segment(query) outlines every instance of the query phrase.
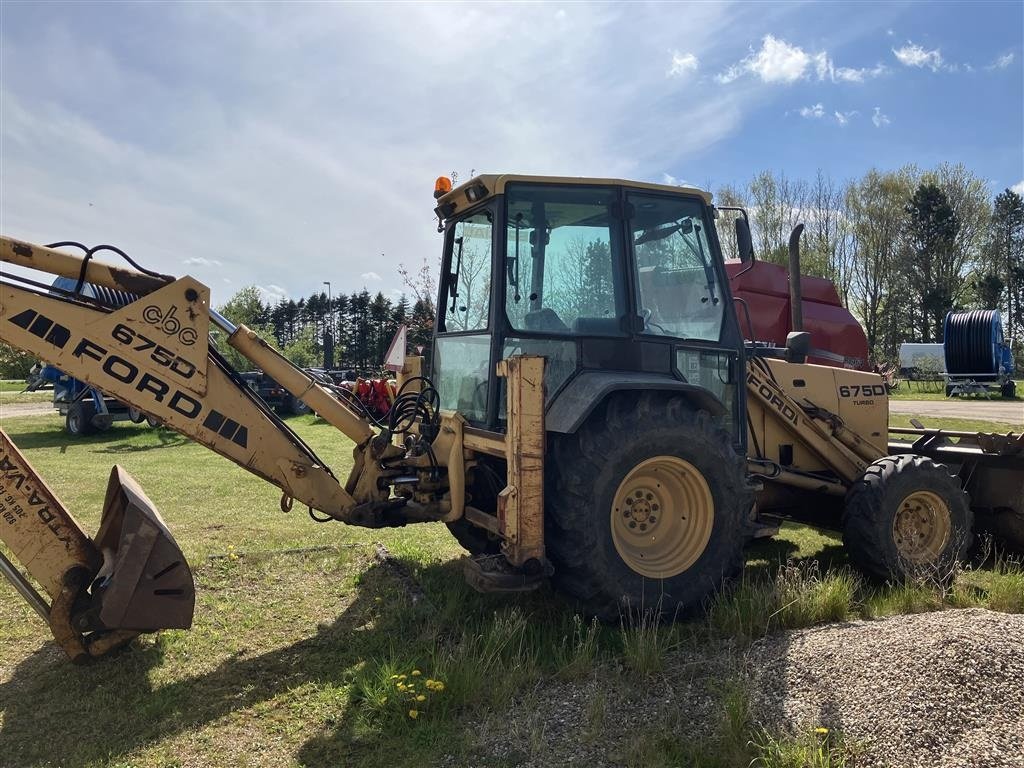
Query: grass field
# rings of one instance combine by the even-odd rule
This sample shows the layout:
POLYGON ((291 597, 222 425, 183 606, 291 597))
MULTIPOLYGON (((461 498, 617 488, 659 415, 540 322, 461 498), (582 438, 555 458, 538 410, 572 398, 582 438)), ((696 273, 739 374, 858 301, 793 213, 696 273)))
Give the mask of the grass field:
MULTIPOLYGON (((597 686, 590 723, 580 740, 612 738, 613 725, 602 720, 607 697, 626 697, 681 674, 717 693, 716 714, 704 735, 691 736, 675 711, 652 712, 648 723, 607 748, 624 765, 762 765, 842 766, 857 749, 835 734, 823 756, 812 731, 792 738, 761 732, 746 712, 742 691, 731 682, 741 666, 694 666, 692 660, 711 647, 737 655, 749 641, 770 631, 850 618, 969 605, 1024 611, 1024 577, 1013 564, 962 573, 950 589, 868 587, 848 569, 839 537, 801 526, 786 526, 779 537, 751 547, 746 577, 711 605, 707 615, 664 628, 636 616, 619 627, 591 625, 578 619, 569 605, 547 589, 525 596, 482 596, 465 587, 458 559, 462 552, 441 524, 375 531, 313 522, 298 506, 288 515, 279 511, 277 490, 173 432, 119 424, 102 435, 68 442, 56 416, 5 419, 4 427, 88 531, 95 531, 110 467, 119 462, 134 475, 161 511, 193 567, 198 588, 194 629, 143 637, 116 656, 85 667, 71 666, 53 645, 44 626, 4 581, 0 589, 0 764, 16 766, 178 766, 313 765, 347 766, 516 765, 533 756, 540 738, 504 721, 514 701, 525 707, 554 680, 597 686), (500 760, 480 751, 480 733, 498 733, 509 747, 500 760)), ((351 464, 351 444, 328 425, 308 415, 289 422, 341 476, 351 464)))
POLYGON ((11 403, 42 402, 47 402, 53 399, 53 390, 49 389, 41 391, 31 392, 24 392, 26 382, 22 380, 0 380, 0 405, 11 403))

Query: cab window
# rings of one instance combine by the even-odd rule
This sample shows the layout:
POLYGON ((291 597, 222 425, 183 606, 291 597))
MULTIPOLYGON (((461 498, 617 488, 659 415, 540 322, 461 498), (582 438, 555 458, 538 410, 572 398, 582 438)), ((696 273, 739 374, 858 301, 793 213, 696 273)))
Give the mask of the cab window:
POLYGON ((709 243, 703 205, 700 200, 632 194, 628 196, 633 214, 630 229, 637 272, 638 305, 643 324, 643 333, 685 339, 718 341, 722 330, 724 307, 717 269, 709 243))
POLYGON ((616 222, 611 215, 617 194, 612 188, 521 184, 508 186, 506 194, 507 216, 506 249, 504 272, 507 317, 513 329, 526 332, 586 335, 621 335, 625 310, 621 249, 613 233, 616 222))

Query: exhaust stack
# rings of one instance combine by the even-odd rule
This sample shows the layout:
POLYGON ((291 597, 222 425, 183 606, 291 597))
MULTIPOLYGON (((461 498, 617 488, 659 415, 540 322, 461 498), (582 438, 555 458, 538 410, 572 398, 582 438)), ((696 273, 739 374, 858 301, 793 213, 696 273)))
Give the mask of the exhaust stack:
POLYGON ((804 331, 802 315, 802 288, 800 278, 800 259, 799 244, 804 228, 804 224, 798 224, 791 233, 788 246, 789 258, 789 284, 791 308, 791 323, 793 332, 800 332, 804 331))

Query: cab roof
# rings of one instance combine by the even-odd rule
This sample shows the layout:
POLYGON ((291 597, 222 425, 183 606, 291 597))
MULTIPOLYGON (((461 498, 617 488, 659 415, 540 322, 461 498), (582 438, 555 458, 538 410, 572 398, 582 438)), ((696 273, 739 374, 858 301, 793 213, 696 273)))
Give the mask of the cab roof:
POLYGON ((620 186, 632 189, 699 196, 710 206, 712 199, 712 194, 706 191, 691 187, 668 185, 609 178, 547 176, 512 174, 484 174, 476 176, 441 196, 437 201, 437 212, 445 218, 472 205, 499 194, 503 193, 507 184, 518 182, 527 182, 553 184, 579 185, 620 186), (469 191, 481 186, 485 189, 485 193, 469 196, 469 191))

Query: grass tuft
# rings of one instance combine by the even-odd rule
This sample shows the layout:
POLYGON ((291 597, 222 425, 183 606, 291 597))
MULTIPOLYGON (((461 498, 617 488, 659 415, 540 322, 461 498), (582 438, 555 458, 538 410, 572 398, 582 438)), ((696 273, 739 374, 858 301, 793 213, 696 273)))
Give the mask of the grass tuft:
POLYGON ((817 624, 848 619, 855 611, 861 579, 847 569, 843 568, 821 574, 817 560, 798 562, 789 561, 779 568, 774 578, 744 575, 737 583, 725 589, 712 600, 708 612, 708 622, 713 632, 722 636, 753 640, 774 631, 809 627, 817 624))
POLYGON ((663 625, 660 609, 627 609, 620 618, 619 636, 623 658, 627 667, 644 677, 654 674, 663 668, 666 650, 677 642, 675 627, 663 625))
POLYGON ((755 754, 749 764, 750 768, 847 768, 856 757, 857 751, 852 745, 847 744, 840 733, 823 727, 818 727, 794 736, 777 736, 762 728, 757 729, 749 745, 755 754))

